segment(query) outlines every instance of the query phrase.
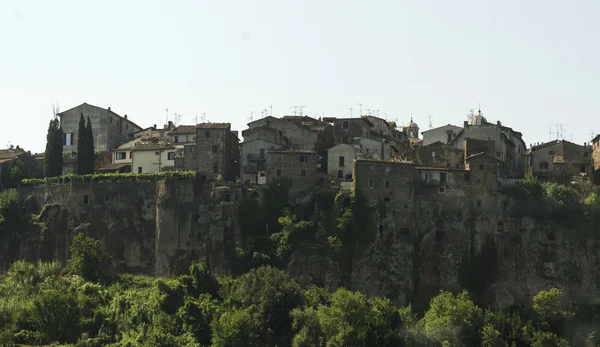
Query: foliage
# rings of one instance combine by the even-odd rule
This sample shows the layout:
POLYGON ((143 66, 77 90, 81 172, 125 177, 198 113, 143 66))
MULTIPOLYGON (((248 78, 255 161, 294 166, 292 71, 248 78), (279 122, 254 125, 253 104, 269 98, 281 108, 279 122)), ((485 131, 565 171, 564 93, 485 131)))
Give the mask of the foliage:
POLYGON ((94 173, 95 169, 95 159, 96 157, 94 145, 94 137, 91 122, 89 116, 87 118, 85 133, 85 137, 86 161, 86 173, 94 173))
POLYGON ((548 291, 544 290, 541 291, 533 297, 533 304, 532 309, 536 312, 541 316, 546 319, 555 319, 561 317, 568 317, 572 315, 572 313, 561 309, 561 303, 563 294, 556 288, 552 288, 548 291))
POLYGON ((78 129, 77 154, 77 174, 82 175, 93 174, 94 172, 95 161, 94 142, 91 123, 88 115, 87 120, 87 126, 82 112, 81 114, 78 129))
POLYGON ((83 276, 86 280, 93 281, 99 281, 106 278, 105 269, 107 266, 106 262, 109 258, 109 254, 102 250, 101 243, 100 241, 87 237, 82 233, 77 233, 74 238, 70 248, 70 258, 67 263, 67 269, 70 274, 83 276))
POLYGON ((139 174, 115 173, 79 175, 67 175, 56 177, 41 179, 23 179, 22 184, 26 186, 51 185, 73 183, 88 183, 93 182, 98 183, 121 182, 144 181, 171 180, 191 180, 195 178, 196 174, 194 171, 170 171, 168 172, 145 173, 139 174))
POLYGON ((56 177, 61 176, 63 163, 63 132, 59 121, 56 117, 50 121, 47 136, 47 140, 45 152, 44 169, 44 177, 56 177))

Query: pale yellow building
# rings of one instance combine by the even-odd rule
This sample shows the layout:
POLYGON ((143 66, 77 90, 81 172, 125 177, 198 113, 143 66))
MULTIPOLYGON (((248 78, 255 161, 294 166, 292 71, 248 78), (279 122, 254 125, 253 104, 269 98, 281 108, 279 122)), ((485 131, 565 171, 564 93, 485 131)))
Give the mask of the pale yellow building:
POLYGON ((133 173, 149 173, 173 170, 175 163, 175 154, 176 148, 171 144, 139 144, 131 149, 131 165, 133 173))

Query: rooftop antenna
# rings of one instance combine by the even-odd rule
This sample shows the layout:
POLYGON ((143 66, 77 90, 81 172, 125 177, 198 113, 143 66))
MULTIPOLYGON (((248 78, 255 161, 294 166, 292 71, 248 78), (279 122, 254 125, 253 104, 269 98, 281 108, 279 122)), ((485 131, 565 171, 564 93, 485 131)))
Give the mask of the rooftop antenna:
POLYGON ((573 140, 573 134, 571 133, 569 133, 569 141, 572 142, 573 140))
POLYGON ((273 114, 273 106, 271 103, 270 108, 270 116, 274 115, 273 114))
POLYGON ((165 109, 166 115, 166 123, 164 124, 168 124, 168 108, 165 109))
POLYGON ((359 102, 358 104, 359 108, 359 116, 362 116, 362 108, 363 104, 359 102))
POLYGON ((552 139, 552 125, 549 125, 549 141, 553 140, 552 139))
POLYGON ((594 131, 592 130, 590 131, 591 139, 594 139, 595 135, 594 131))
POLYGON ((250 117, 248 119, 251 123, 253 119, 253 111, 251 111, 250 117))
POLYGON ((294 108, 294 116, 297 116, 297 111, 299 108, 300 112, 300 116, 302 116, 303 108, 307 107, 304 105, 300 106, 293 106, 294 108))
POLYGON ((182 116, 183 115, 175 113, 173 114, 175 117, 175 125, 178 126, 179 124, 179 122, 182 116))
POLYGON ((351 118, 353 118, 353 108, 349 108, 351 118))
POLYGON ((366 115, 369 116, 371 115, 371 109, 366 109, 366 115))
POLYGON ((474 109, 469 109, 469 112, 467 116, 468 120, 471 121, 475 116, 474 109))
POLYGON ((202 113, 202 115, 201 119, 202 123, 205 123, 206 121, 206 113, 202 113))
POLYGON ((379 108, 378 110, 373 110, 377 112, 377 116, 379 119, 380 112, 379 108))
POLYGON ((431 120, 433 116, 434 115, 430 115, 428 116, 429 120, 429 129, 432 129, 432 120, 431 120))
POLYGON ((264 113, 264 117, 268 116, 267 115, 268 110, 267 109, 263 109, 265 110, 261 111, 261 116, 263 112, 264 113))

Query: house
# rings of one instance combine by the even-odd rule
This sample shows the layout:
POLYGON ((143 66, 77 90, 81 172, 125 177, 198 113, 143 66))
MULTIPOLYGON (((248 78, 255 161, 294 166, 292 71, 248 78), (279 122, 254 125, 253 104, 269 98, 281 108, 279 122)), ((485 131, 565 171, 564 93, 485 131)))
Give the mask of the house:
POLYGON ((480 111, 477 115, 473 116, 470 122, 465 120, 463 129, 457 133, 449 144, 458 149, 464 148, 464 141, 467 139, 486 140, 490 140, 494 142, 495 155, 500 161, 500 176, 503 178, 520 178, 524 177, 526 166, 525 158, 526 146, 522 138, 522 134, 509 127, 503 126, 500 121, 494 124, 487 121, 480 111))
POLYGON ((159 143, 157 144, 139 144, 131 149, 131 166, 134 173, 150 173, 168 171, 172 170, 174 166, 175 154, 176 147, 171 144, 165 143, 159 143))
POLYGON ((266 173, 266 180, 267 184, 271 184, 282 178, 290 180, 291 184, 289 194, 291 197, 306 194, 317 186, 318 177, 317 170, 318 156, 316 152, 311 150, 267 150, 266 173))
POLYGON ((110 107, 105 109, 85 103, 57 114, 60 119, 60 124, 63 131, 63 153, 77 153, 77 145, 79 121, 82 113, 87 122, 87 117, 90 118, 94 140, 95 151, 107 152, 111 152, 121 144, 129 140, 131 134, 142 130, 142 128, 128 119, 127 115, 121 116, 112 111, 110 107))
POLYGON ((342 181, 352 181, 352 164, 354 160, 360 156, 359 151, 355 145, 345 144, 340 144, 328 149, 327 159, 328 157, 328 173, 335 179, 342 181))
POLYGON ((201 123, 196 126, 196 146, 184 146, 184 156, 192 155, 194 160, 184 160, 187 169, 196 171, 211 180, 220 177, 227 181, 235 182, 240 173, 239 164, 239 139, 236 132, 231 131, 231 123, 201 123))
POLYGON ((527 171, 534 176, 541 180, 554 180, 560 182, 568 182, 573 176, 578 175, 585 177, 593 177, 593 146, 591 147, 585 142, 583 146, 563 140, 556 140, 536 145, 531 147, 527 152, 527 171))
POLYGON ((241 170, 240 177, 242 182, 247 182, 252 181, 258 184, 266 184, 266 171, 267 151, 285 149, 285 144, 281 142, 277 142, 264 138, 254 138, 240 143, 241 155, 241 170))
POLYGON ((27 178, 39 178, 43 177, 43 163, 36 159, 31 153, 24 150, 18 146, 14 147, 11 147, 7 149, 0 149, 0 190, 6 188, 14 188, 18 186, 20 179, 27 178), (11 172, 12 165, 17 165, 21 169, 17 172, 11 172))
POLYGON ((427 146, 436 142, 440 142, 444 144, 450 144, 457 135, 464 128, 449 124, 424 131, 422 133, 423 146, 427 146))
POLYGON ((354 138, 368 138, 370 132, 373 127, 373 123, 366 117, 352 118, 346 118, 324 117, 323 121, 333 124, 334 144, 352 144, 354 138))
POLYGON ((169 131, 166 135, 167 139, 174 145, 179 145, 183 146, 185 144, 191 143, 195 143, 196 129, 196 125, 180 125, 169 131))

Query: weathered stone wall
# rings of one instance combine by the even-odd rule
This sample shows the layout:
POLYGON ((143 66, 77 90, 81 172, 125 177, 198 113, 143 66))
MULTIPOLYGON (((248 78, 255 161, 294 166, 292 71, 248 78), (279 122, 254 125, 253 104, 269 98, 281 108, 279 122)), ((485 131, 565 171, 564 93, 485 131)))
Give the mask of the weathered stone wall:
POLYGON ((415 148, 409 151, 406 155, 406 159, 413 162, 418 165, 422 166, 435 167, 460 168, 464 167, 464 152, 461 150, 440 142, 436 142, 425 146, 415 148))
POLYGON ((220 175, 227 181, 231 181, 235 182, 236 178, 240 174, 239 167, 239 142, 235 136, 231 133, 231 127, 229 123, 202 123, 197 126, 195 155, 194 157, 195 161, 191 166, 195 170, 204 175, 209 179, 213 179, 220 175))
POLYGON ((344 143, 349 144, 353 144, 353 137, 369 137, 369 133, 372 125, 366 118, 340 118, 334 120, 333 126, 334 138, 335 144, 340 144, 344 143))
POLYGON ((267 151, 266 174, 267 184, 281 178, 290 179, 292 185, 289 191, 291 197, 301 191, 304 192, 314 189, 317 181, 317 174, 316 167, 318 158, 314 151, 292 150, 286 151, 267 151))

